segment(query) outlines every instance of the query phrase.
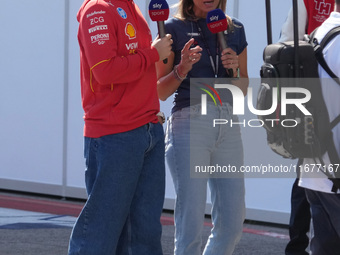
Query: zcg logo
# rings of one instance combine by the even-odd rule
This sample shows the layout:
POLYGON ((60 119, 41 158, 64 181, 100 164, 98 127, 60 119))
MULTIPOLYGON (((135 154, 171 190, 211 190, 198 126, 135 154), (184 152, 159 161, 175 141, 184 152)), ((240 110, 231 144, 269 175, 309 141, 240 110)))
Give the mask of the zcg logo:
POLYGON ((90 24, 93 25, 99 23, 103 23, 104 22, 104 18, 101 16, 102 17, 97 17, 90 19, 90 24))

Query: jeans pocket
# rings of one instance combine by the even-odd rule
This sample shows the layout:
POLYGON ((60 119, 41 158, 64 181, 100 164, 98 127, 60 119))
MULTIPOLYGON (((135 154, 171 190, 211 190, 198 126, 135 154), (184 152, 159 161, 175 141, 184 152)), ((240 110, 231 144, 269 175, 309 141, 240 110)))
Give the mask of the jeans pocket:
POLYGON ((185 119, 190 120, 190 118, 195 118, 199 116, 200 114, 200 105, 192 105, 194 106, 189 106, 177 111, 172 114, 172 118, 175 119, 185 119))

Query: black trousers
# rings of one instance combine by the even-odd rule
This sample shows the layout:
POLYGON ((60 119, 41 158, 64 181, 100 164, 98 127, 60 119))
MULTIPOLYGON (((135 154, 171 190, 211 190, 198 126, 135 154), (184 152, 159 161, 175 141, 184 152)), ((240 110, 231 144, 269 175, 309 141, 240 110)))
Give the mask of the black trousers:
POLYGON ((336 194, 320 192, 306 189, 307 198, 310 204, 311 210, 314 233, 312 237, 310 245, 312 254, 319 255, 340 255, 340 194, 336 194))
POLYGON ((291 202, 291 211, 289 227, 289 232, 290 240, 286 247, 285 252, 286 255, 308 255, 308 252, 306 252, 309 242, 308 232, 310 227, 311 217, 310 209, 310 205, 307 199, 305 189, 298 186, 299 179, 297 177, 292 187, 291 202))

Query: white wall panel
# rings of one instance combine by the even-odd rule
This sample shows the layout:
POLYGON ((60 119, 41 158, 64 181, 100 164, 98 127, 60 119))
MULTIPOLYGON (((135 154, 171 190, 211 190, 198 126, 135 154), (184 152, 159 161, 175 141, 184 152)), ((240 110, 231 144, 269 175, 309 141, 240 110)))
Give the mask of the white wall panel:
POLYGON ((85 188, 84 179, 84 174, 85 164, 83 156, 83 127, 84 123, 83 118, 83 110, 81 105, 80 84, 80 57, 77 37, 78 27, 78 23, 76 17, 78 11, 83 1, 81 0, 70 0, 69 17, 69 40, 68 44, 69 50, 69 64, 68 68, 69 72, 68 83, 68 115, 67 119, 68 123, 67 136, 68 145, 67 154, 67 186, 81 188, 85 188))
MULTIPOLYGON (((0 188, 10 189, 82 198, 86 197, 84 185, 83 132, 83 111, 81 106, 80 87, 79 47, 77 40, 78 23, 76 19, 76 14, 83 0, 50 1, 43 0, 19 0, 15 1, 2 1, 0 11, 0 67, 1 81, 0 106, 0 160, 1 164, 0 175, 0 188)), ((282 223, 287 223, 290 209, 290 192, 293 179, 246 179, 247 218, 258 220, 282 223)), ((262 61, 262 53, 266 44, 265 1, 228 0, 227 13, 241 20, 245 26, 248 43, 248 68, 250 78, 259 78, 259 72, 262 61)), ((245 153, 245 163, 249 165, 270 162, 274 164, 290 164, 274 154, 266 145, 264 129, 242 131, 245 153)), ((284 0, 274 0, 272 4, 273 18, 273 37, 274 43, 278 38, 281 25, 292 2, 284 0)), ((165 207, 172 210, 175 194, 170 173, 167 168, 166 200, 165 207)), ((157 25, 148 18, 148 1, 135 0, 149 22, 153 37, 157 35, 157 25)), ((162 109, 169 117, 172 104, 172 98, 160 104, 162 109)), ((259 84, 254 82, 253 89, 256 93, 259 84)), ((174 0, 168 0, 170 6, 178 2, 174 0)), ((210 208, 208 203, 207 212, 210 208)))
POLYGON ((0 158, 1 164, 1 177, 11 179, 57 184, 61 184, 62 177, 61 164, 62 160, 63 96, 63 68, 64 64, 63 57, 64 45, 63 41, 64 25, 64 1, 30 1, 22 0, 20 1, 2 1, 0 12, 0 32, 1 36, 0 59, 1 86, 0 101, 1 130, 0 134, 1 148, 0 158))

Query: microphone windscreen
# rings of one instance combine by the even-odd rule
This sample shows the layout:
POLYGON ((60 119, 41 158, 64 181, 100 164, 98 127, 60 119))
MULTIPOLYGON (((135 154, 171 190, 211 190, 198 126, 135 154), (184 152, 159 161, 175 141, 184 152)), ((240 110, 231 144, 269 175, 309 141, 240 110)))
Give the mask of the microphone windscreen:
POLYGON ((165 21, 168 19, 169 15, 169 7, 168 3, 164 0, 152 0, 149 5, 149 14, 152 21, 165 21))
POLYGON ((206 22, 207 20, 207 25, 210 31, 215 34, 216 33, 222 32, 228 29, 228 23, 226 17, 224 13, 221 9, 214 9, 216 10, 209 11, 207 15, 206 22))

